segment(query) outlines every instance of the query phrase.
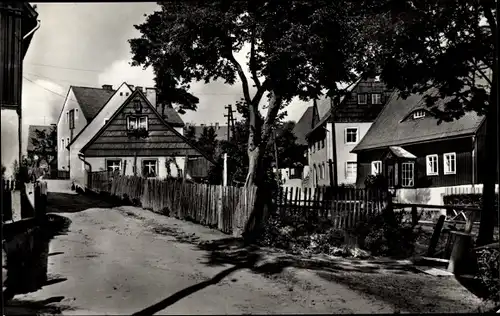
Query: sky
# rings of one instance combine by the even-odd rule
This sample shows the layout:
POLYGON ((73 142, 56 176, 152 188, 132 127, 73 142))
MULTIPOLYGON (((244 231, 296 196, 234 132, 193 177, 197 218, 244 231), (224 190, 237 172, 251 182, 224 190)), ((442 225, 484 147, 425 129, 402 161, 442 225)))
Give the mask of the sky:
MULTIPOLYGON (((35 34, 24 60, 23 71, 23 128, 25 132, 23 139, 27 139, 27 127, 34 124, 47 125, 56 122, 70 85, 94 87, 100 87, 105 84, 110 84, 117 88, 123 81, 135 86, 150 87, 154 86, 152 70, 129 66, 131 55, 128 39, 139 37, 140 33, 132 25, 145 22, 145 16, 158 8, 155 2, 123 2, 121 3, 36 3, 41 26, 35 34)), ((208 83, 200 82, 192 84, 190 91, 200 99, 197 112, 189 111, 181 116, 185 122, 200 124, 218 123, 225 124, 226 120, 224 107, 229 104, 233 104, 242 97, 242 88, 239 82, 232 86, 219 82, 208 83)), ((287 108, 288 119, 298 121, 309 104, 295 99, 287 108)), ((239 62, 245 63, 247 47, 235 55, 239 62)))

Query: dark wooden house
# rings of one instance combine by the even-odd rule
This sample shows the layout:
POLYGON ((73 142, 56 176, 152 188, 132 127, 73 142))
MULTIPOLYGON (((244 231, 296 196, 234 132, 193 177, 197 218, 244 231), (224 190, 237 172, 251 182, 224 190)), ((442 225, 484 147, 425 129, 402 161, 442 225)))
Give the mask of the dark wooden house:
POLYGON ((2 109, 20 109, 21 103, 22 75, 22 62, 26 54, 35 30, 38 24, 37 18, 38 14, 28 2, 10 2, 0 2, 0 104, 2 109))
MULTIPOLYGON (((148 100, 141 90, 135 90, 123 103, 94 136, 80 151, 84 155, 87 166, 87 171, 97 171, 101 170, 114 171, 118 170, 123 174, 162 178, 169 177, 205 178, 208 174, 209 168, 213 163, 211 159, 182 135, 175 127, 184 126, 180 118, 176 119, 163 117, 148 100)), ((174 111, 167 111, 172 115, 179 115, 174 111)))
MULTIPOLYGON (((389 101, 364 137, 352 152, 358 154, 357 186, 363 187, 368 175, 382 174, 387 178, 390 187, 395 190, 397 199, 403 202, 410 202, 432 204, 442 204, 442 196, 448 188, 473 186, 483 182, 481 160, 487 153, 484 142, 485 130, 484 117, 478 115, 474 112, 467 112, 462 118, 449 122, 440 122, 427 108, 422 95, 416 94, 410 95, 407 99, 403 99, 395 92, 391 96, 389 101)), ((442 107, 447 100, 443 99, 437 106, 442 107)), ((434 94, 435 90, 430 90, 426 94, 434 94)))

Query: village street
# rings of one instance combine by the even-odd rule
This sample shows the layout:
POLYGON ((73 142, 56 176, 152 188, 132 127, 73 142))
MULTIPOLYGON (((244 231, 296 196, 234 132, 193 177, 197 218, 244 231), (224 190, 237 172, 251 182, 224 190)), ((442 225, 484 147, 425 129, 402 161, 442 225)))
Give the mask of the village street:
POLYGON ((51 303, 44 307, 37 307, 37 313, 88 314, 133 314, 141 311, 145 314, 224 314, 313 313, 376 313, 441 311, 446 312, 475 311, 481 302, 452 279, 434 277, 413 273, 403 265, 390 267, 384 270, 380 265, 349 267, 348 261, 339 261, 334 269, 317 271, 272 265, 261 257, 252 261, 252 251, 239 252, 237 256, 224 255, 220 252, 202 246, 206 240, 229 240, 228 236, 202 226, 174 219, 130 206, 115 207, 91 197, 76 194, 66 189, 57 188, 57 180, 49 180, 49 211, 67 217, 72 221, 67 234, 56 237, 50 244, 48 279, 55 281, 34 293, 16 296, 8 314, 27 312, 21 306, 51 303))

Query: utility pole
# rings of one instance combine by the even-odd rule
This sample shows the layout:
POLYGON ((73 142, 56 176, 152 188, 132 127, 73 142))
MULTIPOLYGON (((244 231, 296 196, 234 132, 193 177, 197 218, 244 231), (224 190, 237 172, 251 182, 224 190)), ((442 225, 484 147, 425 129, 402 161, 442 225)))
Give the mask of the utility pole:
POLYGON ((230 104, 224 107, 228 111, 226 112, 228 113, 223 116, 227 118, 228 133, 227 134, 227 140, 230 141, 231 134, 232 135, 234 135, 234 119, 232 105, 230 104))

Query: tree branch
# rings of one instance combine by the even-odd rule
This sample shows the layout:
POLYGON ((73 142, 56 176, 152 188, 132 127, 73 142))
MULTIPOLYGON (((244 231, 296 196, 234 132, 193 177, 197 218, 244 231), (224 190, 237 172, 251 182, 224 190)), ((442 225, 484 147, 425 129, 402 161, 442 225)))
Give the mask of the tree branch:
POLYGON ((255 23, 252 28, 251 41, 250 59, 249 63, 250 69, 255 86, 259 89, 261 88, 261 84, 258 78, 256 69, 255 52, 255 42, 256 38, 255 31, 255 23))
POLYGON ((282 102, 282 98, 281 97, 276 95, 277 94, 273 91, 270 92, 271 96, 268 111, 264 122, 262 140, 266 143, 270 136, 271 130, 276 118, 280 108, 282 102))
POLYGON ((487 81, 490 86, 492 85, 492 82, 479 66, 478 67, 477 63, 473 63, 475 70, 476 68, 476 72, 478 72, 481 76, 482 77, 487 81))
POLYGON ((244 98, 247 103, 247 104, 251 104, 252 102, 249 91, 248 81, 242 67, 241 66, 235 58, 231 49, 229 53, 228 51, 227 57, 232 64, 233 64, 236 69, 242 83, 243 89, 244 98))
POLYGON ((483 3, 483 9, 484 13, 489 25, 493 38, 493 39, 497 39, 497 24, 494 16, 493 15, 492 8, 488 5, 484 5, 483 3))

